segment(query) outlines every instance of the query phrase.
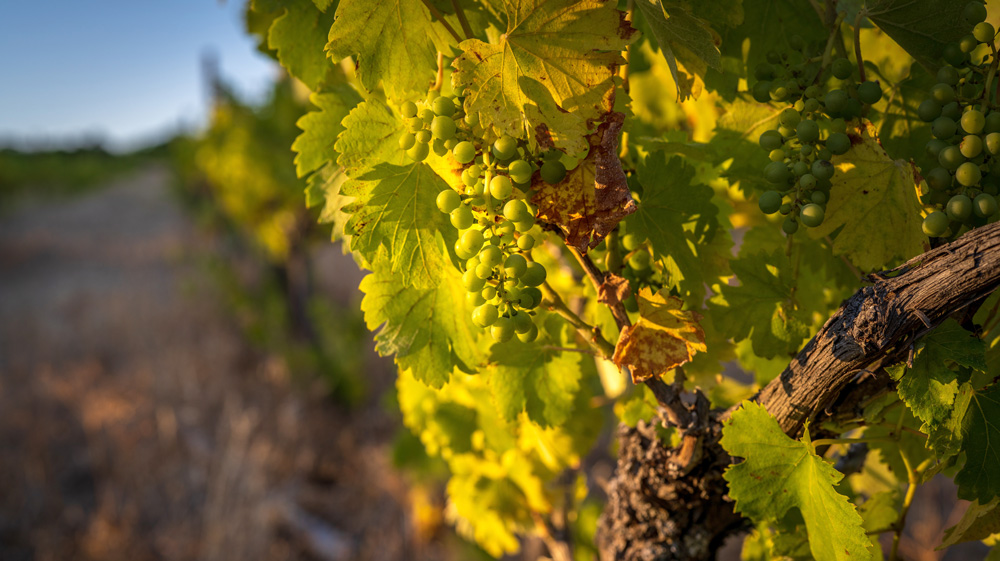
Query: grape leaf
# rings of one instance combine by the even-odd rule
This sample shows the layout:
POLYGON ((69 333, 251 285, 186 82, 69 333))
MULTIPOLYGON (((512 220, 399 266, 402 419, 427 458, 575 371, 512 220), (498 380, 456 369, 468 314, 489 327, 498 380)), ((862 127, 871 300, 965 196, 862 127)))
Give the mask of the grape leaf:
POLYGON ((384 260, 388 261, 392 272, 399 273, 401 283, 421 288, 436 287, 437 270, 451 266, 446 247, 451 247, 458 238, 446 215, 438 210, 435 200, 440 191, 451 188, 431 168, 422 163, 412 163, 407 166, 383 165, 343 184, 341 194, 355 199, 344 207, 342 211, 352 215, 344 229, 351 237, 351 250, 359 253, 368 261, 376 265, 384 260), (439 242, 442 238, 446 244, 443 248, 439 242))
MULTIPOLYGON (((633 179, 641 186, 642 194, 636 213, 626 220, 627 231, 648 239, 657 257, 663 259, 669 274, 669 286, 678 288, 683 294, 691 294, 696 301, 701 299, 707 279, 704 270, 707 263, 706 256, 713 247, 706 242, 719 233, 718 208, 712 202, 714 191, 706 185, 695 182, 695 169, 680 157, 672 157, 662 152, 653 152, 640 161, 633 179), (684 228, 693 223, 695 228, 684 228)), ((728 255, 728 242, 722 250, 728 255)))
POLYGON ((326 12, 329 7, 336 0, 312 0, 316 7, 321 11, 326 12))
POLYGON ((555 345, 548 343, 546 337, 540 336, 536 342, 528 344, 517 341, 493 345, 490 356, 489 383, 497 406, 502 418, 509 421, 515 419, 522 411, 527 413, 528 418, 542 426, 558 426, 565 423, 573 409, 574 396, 580 389, 581 370, 579 353, 565 352, 552 349, 563 344, 558 340, 555 345))
POLYGON ((331 242, 345 238, 344 227, 350 217, 342 211, 342 207, 351 199, 340 194, 341 188, 347 177, 342 169, 329 162, 309 177, 306 190, 306 204, 308 208, 322 205, 318 221, 325 224, 332 224, 331 242))
POLYGON ((718 293, 710 302, 709 310, 719 331, 738 341, 750 336, 754 352, 761 357, 772 358, 780 354, 794 353, 808 334, 807 318, 792 302, 792 267, 783 251, 777 251, 741 256, 731 262, 731 268, 740 282, 740 286, 720 285, 718 293))
POLYGON ((583 252, 600 244, 606 235, 611 232, 624 217, 635 211, 636 206, 628 187, 626 178, 617 154, 618 135, 624 118, 623 113, 608 113, 595 133, 586 137, 591 146, 588 156, 573 169, 562 182, 552 185, 539 181, 537 190, 531 201, 537 206, 537 219, 560 227, 564 233, 565 242, 583 252))
POLYGON ((703 87, 705 73, 708 66, 721 71, 721 59, 718 45, 721 40, 718 35, 706 22, 695 17, 681 5, 667 0, 666 5, 660 0, 639 0, 636 5, 650 28, 669 66, 676 85, 679 100, 683 101, 689 97, 698 97, 703 87))
POLYGON ((327 36, 334 22, 334 14, 332 10, 324 13, 323 9, 309 0, 290 0, 283 3, 286 12, 273 21, 268 33, 268 46, 277 52, 278 60, 287 71, 314 90, 320 89, 338 73, 338 69, 323 51, 327 41, 327 36))
POLYGON ((807 230, 813 238, 822 238, 840 230, 834 239, 833 252, 845 256, 862 270, 875 270, 898 258, 909 258, 924 251, 928 241, 922 230, 922 208, 917 195, 918 185, 912 163, 891 159, 879 143, 872 124, 865 120, 861 126, 850 132, 852 147, 847 153, 832 160, 836 168, 824 222, 820 226, 807 230))
POLYGON ((637 384, 655 376, 661 376, 669 371, 690 361, 696 352, 706 352, 704 332, 698 323, 699 317, 695 312, 683 311, 684 301, 661 291, 655 294, 648 288, 643 288, 636 295, 640 316, 637 322, 621 331, 614 354, 614 361, 619 367, 630 366, 633 383, 637 384))
POLYGON ((772 189, 772 185, 764 177, 763 170, 769 162, 767 152, 758 145, 759 136, 765 131, 777 127, 778 110, 772 104, 762 104, 738 98, 728 105, 726 114, 717 121, 714 135, 708 144, 715 155, 712 161, 719 165, 731 160, 722 175, 735 185, 737 182, 742 191, 748 194, 752 192, 754 188, 762 190, 772 189))
POLYGON ((954 43, 971 31, 961 16, 962 10, 969 0, 939 0, 928 3, 917 3, 907 0, 866 0, 866 12, 869 19, 890 36, 915 59, 929 68, 936 68, 941 62, 941 55, 945 46, 949 43, 954 43))
POLYGON ((463 53, 454 61, 453 83, 457 91, 466 91, 465 110, 471 114, 478 114, 480 123, 489 123, 497 136, 505 134, 519 138, 533 138, 538 127, 546 128, 555 145, 574 155, 587 149, 585 137, 591 121, 611 110, 616 69, 623 61, 621 54, 634 31, 616 7, 616 2, 604 0, 522 0, 506 3, 507 28, 494 45, 473 38, 460 44, 463 53))
POLYGON ((388 106, 379 101, 372 100, 359 103, 341 123, 344 129, 340 134, 333 149, 339 154, 337 163, 343 167, 351 177, 358 177, 366 172, 373 170, 377 164, 382 163, 394 165, 404 165, 412 162, 399 147, 398 138, 403 130, 403 125, 388 106))
MULTIPOLYGON (((759 64, 766 62, 766 56, 769 51, 775 51, 779 53, 791 51, 788 41, 791 36, 796 35, 811 39, 828 36, 828 34, 817 13, 811 6, 798 0, 743 0, 743 11, 745 15, 742 25, 727 30, 722 33, 721 50, 723 56, 738 62, 740 68, 744 68, 744 60, 747 71, 741 74, 745 77, 752 76, 753 69, 759 64)), ((734 66, 723 62, 724 67, 734 66)))
POLYGON ((798 509, 805 522, 812 554, 818 561, 858 559, 871 559, 870 543, 862 524, 862 518, 846 497, 837 493, 834 487, 844 476, 812 450, 807 427, 801 442, 789 438, 762 405, 746 401, 724 426, 720 443, 731 455, 744 458, 743 462, 728 467, 723 476, 729 484, 729 496, 736 502, 735 509, 757 522, 782 518, 791 509, 798 509))
POLYGON ((327 92, 312 94, 309 100, 320 110, 310 112, 300 118, 296 124, 303 132, 296 139, 291 148, 296 152, 295 163, 298 176, 302 177, 320 167, 327 161, 335 161, 338 155, 335 144, 344 127, 341 123, 354 107, 362 101, 360 97, 349 85, 339 85, 327 92))
POLYGON ((932 450, 938 458, 944 459, 959 453, 962 442, 962 428, 964 419, 971 403, 972 397, 975 393, 974 387, 969 383, 963 383, 958 386, 956 395, 951 405, 950 412, 945 420, 935 424, 925 425, 921 427, 929 435, 926 446, 932 450))
POLYGON ((955 481, 958 486, 958 497, 967 500, 977 500, 981 503, 987 503, 1000 494, 1000 472, 997 468, 1000 464, 1000 425, 997 420, 1000 419, 1000 383, 984 391, 973 394, 971 402, 961 424, 962 450, 966 456, 965 466, 956 474, 955 481))
POLYGON ((336 18, 329 32, 326 50, 329 56, 337 61, 347 57, 357 55, 358 76, 362 85, 370 92, 381 82, 390 99, 405 99, 417 94, 423 95, 434 81, 437 52, 450 52, 456 42, 440 23, 433 21, 430 12, 421 0, 342 0, 336 11, 336 18))
POLYGON ((461 292, 453 289, 461 283, 460 275, 452 266, 436 268, 435 285, 424 289, 407 286, 401 281, 401 275, 395 274, 383 267, 376 267, 374 272, 364 277, 359 288, 365 294, 361 306, 368 328, 373 331, 382 325, 375 338, 377 351, 384 356, 394 354, 400 369, 411 370, 416 378, 437 389, 447 382, 456 360, 475 366, 482 358, 478 349, 478 339, 482 331, 471 324, 471 310, 461 292))
POLYGON ((972 502, 967 509, 962 518, 956 525, 946 530, 941 544, 937 549, 942 549, 959 543, 976 540, 982 540, 1000 532, 1000 498, 995 498, 987 503, 981 504, 977 501, 972 502))

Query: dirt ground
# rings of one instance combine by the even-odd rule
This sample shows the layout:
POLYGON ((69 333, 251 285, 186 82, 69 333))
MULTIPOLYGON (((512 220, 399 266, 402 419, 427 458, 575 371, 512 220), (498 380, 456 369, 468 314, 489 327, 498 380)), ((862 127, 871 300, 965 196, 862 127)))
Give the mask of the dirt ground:
MULTIPOLYGON (((218 288, 197 261, 213 248, 213 239, 197 229, 171 197, 167 170, 149 167, 98 192, 65 202, 29 203, 0 218, 0 486, 0 561, 92 560, 394 560, 454 558, 454 539, 416 539, 410 514, 407 484, 389 465, 388 446, 398 422, 380 405, 378 394, 349 414, 329 401, 320 386, 293 380, 282 361, 250 348, 223 308, 218 288)), ((324 257, 344 260, 338 285, 356 287, 360 272, 334 249, 324 257)), ((392 376, 387 367, 372 362, 370 376, 392 376)))

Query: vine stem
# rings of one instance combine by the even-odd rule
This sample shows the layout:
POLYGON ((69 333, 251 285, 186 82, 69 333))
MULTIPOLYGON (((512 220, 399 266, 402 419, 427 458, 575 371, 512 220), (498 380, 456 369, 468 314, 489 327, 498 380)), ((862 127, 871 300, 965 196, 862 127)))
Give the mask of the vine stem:
POLYGON ((841 12, 833 23, 824 52, 821 65, 823 69, 827 68, 831 62, 834 40, 839 35, 841 25, 846 15, 846 12, 841 12))
POLYGON ((454 29, 444 18, 440 11, 433 4, 430 0, 421 0, 424 6, 429 10, 433 17, 439 21, 457 42, 461 43, 463 40, 454 29))
POLYGON ((981 105, 981 111, 985 114, 989 106, 990 88, 997 71, 998 60, 997 59, 997 51, 995 45, 991 43, 990 47, 993 55, 991 64, 988 73, 985 84, 983 98, 981 105))
POLYGON ((822 446, 826 446, 838 444, 850 444, 868 442, 883 442, 892 441, 892 439, 885 437, 860 437, 856 438, 838 438, 818 439, 811 442, 814 449, 822 446))
MULTIPOLYGON (((625 63, 622 69, 621 76, 623 80, 623 91, 628 95, 630 91, 629 80, 631 44, 626 46, 624 54, 625 63)), ((634 0, 628 0, 626 10, 626 20, 631 23, 633 21, 634 13, 634 0)))
POLYGON ((568 307, 555 290, 547 282, 542 285, 547 299, 546 306, 552 311, 557 313, 573 325, 595 350, 608 360, 612 360, 615 348, 601 333, 599 328, 588 324, 568 307))
POLYGON ((455 11, 466 39, 471 39, 475 35, 472 31, 467 18, 462 7, 458 1, 459 0, 451 0, 451 4, 455 11))
POLYGON ((855 19, 854 26, 854 47, 859 73, 859 78, 861 83, 866 82, 866 77, 860 42, 860 30, 863 19, 866 14, 865 9, 860 9, 855 19))
POLYGON ((444 74, 444 56, 442 52, 438 50, 437 55, 437 70, 436 77, 435 81, 430 90, 435 91, 440 91, 443 84, 444 74))
MULTIPOLYGON (((582 253, 574 247, 567 244, 567 247, 580 264, 598 292, 605 279, 605 273, 598 268, 591 258, 587 255, 582 253)), ((613 316, 620 330, 632 325, 622 302, 617 302, 613 305, 609 305, 613 316)))
POLYGON ((902 460, 907 471, 908 485, 904 498, 899 518, 894 528, 894 536, 889 561, 896 561, 898 558, 898 553, 901 536, 905 526, 906 518, 914 497, 916 488, 919 483, 917 479, 917 471, 913 468, 905 451, 901 446, 899 452, 902 460))

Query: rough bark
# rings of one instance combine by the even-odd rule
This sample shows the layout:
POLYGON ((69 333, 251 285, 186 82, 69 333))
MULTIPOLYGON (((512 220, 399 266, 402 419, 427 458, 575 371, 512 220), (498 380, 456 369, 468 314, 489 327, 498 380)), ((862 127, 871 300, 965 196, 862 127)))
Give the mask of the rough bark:
MULTIPOLYGON (((921 255, 892 270, 868 276, 872 283, 849 298, 779 376, 753 398, 765 406, 789 436, 798 436, 805 422, 852 410, 862 398, 890 390, 892 381, 880 368, 908 359, 914 341, 954 314, 981 301, 1000 286, 1000 222, 973 230, 955 241, 921 255)), ((727 487, 721 475, 731 460, 718 444, 722 423, 731 411, 697 412, 704 398, 699 395, 687 426, 679 427, 685 435, 677 449, 667 448, 648 427, 620 430, 621 448, 616 476, 609 489, 609 501, 597 532, 602 560, 710 560, 725 538, 744 527, 726 495, 727 487)))

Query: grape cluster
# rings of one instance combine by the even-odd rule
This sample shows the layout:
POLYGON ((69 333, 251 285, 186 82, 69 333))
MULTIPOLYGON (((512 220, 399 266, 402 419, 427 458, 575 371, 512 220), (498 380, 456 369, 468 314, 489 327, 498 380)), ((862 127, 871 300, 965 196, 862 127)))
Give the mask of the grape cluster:
POLYGON ((817 227, 823 222, 834 170, 830 161, 833 156, 845 154, 851 147, 846 121, 862 116, 866 108, 882 99, 882 91, 878 82, 868 81, 857 83, 855 65, 846 58, 835 59, 826 69, 816 62, 817 57, 807 57, 806 42, 796 35, 789 40, 795 52, 783 55, 774 52, 768 53, 768 61, 755 68, 756 83, 752 89, 752 96, 759 102, 787 102, 791 104, 779 114, 779 127, 764 132, 759 139, 760 146, 768 152, 771 161, 764 170, 764 177, 775 187, 760 195, 759 208, 766 214, 782 213, 786 218, 782 225, 783 231, 791 236, 797 231, 800 223, 808 227, 817 227))
POLYGON ((559 160, 560 152, 552 151, 541 157, 531 153, 523 142, 505 135, 490 144, 482 138, 484 133, 474 115, 462 115, 461 102, 442 96, 434 99, 428 108, 419 109, 411 102, 404 103, 401 110, 409 129, 400 136, 400 146, 415 161, 423 160, 431 149, 440 156, 450 155, 462 167, 460 192, 450 188, 440 192, 435 201, 439 210, 449 215, 450 223, 461 233, 453 249, 462 261, 463 281, 469 303, 475 307, 472 316, 473 323, 489 331, 495 341, 504 342, 516 336, 523 342, 533 341, 539 333, 533 319, 533 311, 542 302, 540 287, 546 281, 546 269, 530 259, 530 252, 542 235, 535 223, 536 208, 528 202, 533 177, 537 171, 541 180, 551 184, 562 182, 568 172, 559 160))
POLYGON ((972 226, 983 223, 998 212, 996 196, 1000 187, 1000 109, 990 102, 990 78, 994 78, 997 61, 986 57, 978 63, 973 62, 970 55, 982 44, 993 45, 996 31, 990 23, 985 22, 986 10, 980 1, 968 2, 963 11, 963 19, 974 31, 956 43, 945 46, 943 57, 947 63, 937 73, 937 83, 929 90, 929 97, 918 106, 918 116, 930 124, 933 137, 926 145, 926 156, 935 163, 920 170, 930 190, 924 197, 924 202, 937 208, 924 219, 922 229, 927 236, 936 237, 957 233, 963 225, 972 226))

